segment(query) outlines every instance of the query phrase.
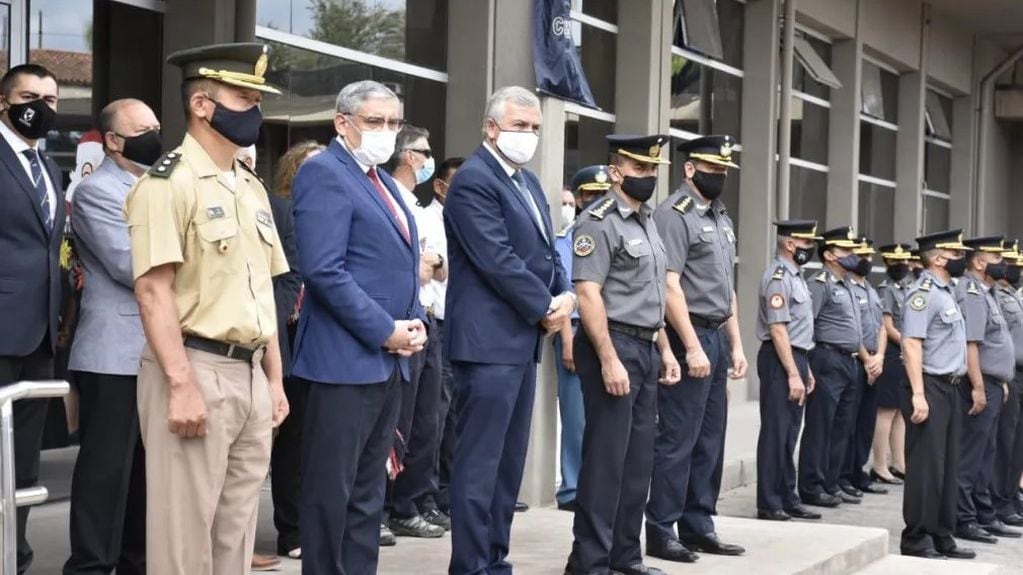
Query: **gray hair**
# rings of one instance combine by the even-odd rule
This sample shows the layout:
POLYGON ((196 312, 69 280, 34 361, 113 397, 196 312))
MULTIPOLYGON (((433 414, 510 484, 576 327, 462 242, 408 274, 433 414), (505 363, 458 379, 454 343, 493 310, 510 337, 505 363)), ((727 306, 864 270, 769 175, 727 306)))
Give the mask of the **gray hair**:
POLYGON ((421 139, 429 140, 429 130, 408 124, 396 135, 396 144, 394 154, 392 158, 393 162, 393 168, 397 168, 398 166, 403 164, 401 157, 404 151, 409 150, 414 143, 421 139))
POLYGON ((518 86, 509 86, 500 88, 492 94, 488 101, 484 121, 485 126, 487 118, 499 122, 503 117, 506 110, 506 104, 510 103, 527 108, 540 108, 540 102, 538 97, 531 91, 525 88, 518 86))
POLYGON ((366 101, 373 99, 398 99, 397 95, 383 84, 370 80, 365 80, 346 85, 339 93, 336 100, 336 112, 342 114, 355 114, 366 101))

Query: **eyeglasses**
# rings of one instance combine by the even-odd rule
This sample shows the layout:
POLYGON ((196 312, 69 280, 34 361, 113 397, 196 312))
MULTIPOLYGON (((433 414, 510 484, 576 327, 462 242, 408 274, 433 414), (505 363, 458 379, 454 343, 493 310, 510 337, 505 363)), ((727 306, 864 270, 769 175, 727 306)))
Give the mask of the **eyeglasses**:
POLYGON ((369 117, 360 115, 344 114, 350 118, 355 117, 360 119, 367 129, 371 131, 378 131, 383 130, 385 126, 393 131, 400 131, 406 126, 407 122, 403 119, 393 119, 387 120, 381 117, 369 117))
POLYGON ((428 159, 432 157, 432 151, 429 149, 406 148, 404 151, 410 151, 415 152, 421 154, 428 159))

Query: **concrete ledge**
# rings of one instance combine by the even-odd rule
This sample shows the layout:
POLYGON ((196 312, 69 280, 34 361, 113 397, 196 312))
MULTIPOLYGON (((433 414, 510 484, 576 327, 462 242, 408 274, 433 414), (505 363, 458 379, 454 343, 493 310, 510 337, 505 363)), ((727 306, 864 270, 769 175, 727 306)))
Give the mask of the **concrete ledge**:
POLYGON ((729 410, 725 449, 726 450, 721 489, 722 493, 756 482, 756 448, 760 427, 759 402, 751 401, 737 402, 734 387, 737 382, 730 382, 733 391, 729 410))
POLYGON ((856 572, 857 575, 997 575, 1008 572, 1000 570, 999 566, 993 564, 971 561, 947 560, 932 560, 896 555, 888 555, 888 556, 856 572))

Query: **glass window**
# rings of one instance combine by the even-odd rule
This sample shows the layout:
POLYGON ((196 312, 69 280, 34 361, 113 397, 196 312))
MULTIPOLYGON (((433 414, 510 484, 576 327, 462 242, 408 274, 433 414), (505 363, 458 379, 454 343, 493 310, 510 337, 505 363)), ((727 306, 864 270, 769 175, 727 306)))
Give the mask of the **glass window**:
POLYGON ((442 71, 446 70, 448 0, 257 0, 257 24, 278 30, 379 56, 410 63, 442 71))
POLYGON ((814 39, 816 45, 812 44, 807 37, 798 34, 794 39, 793 47, 795 56, 800 64, 797 68, 806 72, 802 79, 806 84, 806 74, 818 84, 837 89, 841 87, 841 83, 834 74, 827 63, 818 52, 817 46, 825 45, 830 56, 830 47, 824 42, 814 39))
POLYGON ((896 147, 897 132, 888 129, 865 121, 860 121, 860 173, 888 180, 895 180, 896 147))
POLYGON ((797 98, 792 97, 792 107, 791 156, 821 164, 828 165, 829 109, 797 98))
POLYGON ((876 245, 882 245, 894 243, 894 189, 886 186, 882 186, 860 181, 858 199, 859 204, 858 215, 859 219, 856 228, 859 233, 873 239, 876 245))
POLYGON ((930 142, 925 142, 925 180, 924 185, 925 189, 947 193, 952 193, 950 181, 951 163, 951 150, 946 147, 930 142))
POLYGON ((951 129, 952 107, 951 99, 942 96, 928 89, 926 96, 926 134, 947 141, 952 141, 951 129))
POLYGON ((717 59, 723 59, 723 50, 717 12, 714 0, 675 0, 674 4, 675 38, 675 44, 685 47, 717 59))
POLYGON ((720 28, 723 51, 723 59, 725 63, 740 69, 743 68, 744 27, 745 19, 745 4, 736 0, 717 0, 716 4, 720 28))
MULTIPOLYGON (((282 95, 265 97, 262 106, 264 119, 258 153, 259 157, 276 158, 283 154, 292 143, 310 139, 326 144, 336 135, 333 124, 336 97, 340 89, 351 82, 369 79, 383 83, 395 92, 402 102, 404 117, 410 124, 427 129, 430 133, 431 146, 436 157, 444 159, 444 138, 446 85, 441 83, 316 53, 272 42, 270 69, 267 75, 268 81, 282 90, 282 95)), ((263 174, 266 181, 273 181, 274 174, 268 172, 263 174)))
POLYGON ((707 134, 731 134, 740 142, 742 79, 700 64, 677 55, 672 55, 673 73, 671 83, 671 127, 694 133, 707 134))
POLYGON ((609 156, 606 136, 614 133, 614 126, 609 123, 582 116, 577 116, 569 114, 566 119, 565 126, 565 142, 564 181, 568 188, 575 173, 586 166, 602 164, 607 165, 609 156))
POLYGON ((898 76, 867 61, 862 61, 862 98, 861 111, 873 117, 893 123, 898 123, 898 76))
POLYGON ((924 234, 947 230, 950 224, 949 211, 949 200, 942 198, 925 195, 922 202, 924 230, 924 234))
POLYGON ((7 4, 0 4, 0 64, 5 70, 9 67, 10 39, 10 30, 11 6, 7 4))
POLYGON ((29 12, 29 62, 47 67, 57 78, 60 98, 56 126, 46 138, 45 145, 47 152, 60 168, 64 178, 64 186, 68 184, 76 162, 76 149, 81 136, 92 127, 92 99, 93 81, 92 35, 93 5, 75 0, 32 0, 29 12))
MULTIPOLYGON (((733 220, 735 227, 739 230, 739 191, 741 175, 741 170, 729 169, 721 199, 727 209, 729 217, 733 220)), ((683 167, 684 162, 683 155, 675 149, 679 145, 686 140, 671 138, 671 146, 670 159, 671 163, 669 167, 670 173, 669 181, 670 185, 669 193, 673 193, 683 182, 683 167)), ((733 151, 732 158, 737 165, 742 166, 742 153, 733 151)))
POLYGON ((615 100, 616 58, 617 39, 616 35, 601 29, 586 25, 572 26, 572 33, 576 43, 583 69, 592 92, 597 106, 604 110, 613 112, 615 100))
POLYGON ((789 217, 793 219, 812 219, 818 222, 819 229, 824 230, 827 208, 827 173, 798 166, 792 165, 790 175, 789 217))
POLYGON ((572 0, 571 5, 572 9, 579 11, 586 15, 594 17, 613 24, 617 24, 618 0, 572 0))

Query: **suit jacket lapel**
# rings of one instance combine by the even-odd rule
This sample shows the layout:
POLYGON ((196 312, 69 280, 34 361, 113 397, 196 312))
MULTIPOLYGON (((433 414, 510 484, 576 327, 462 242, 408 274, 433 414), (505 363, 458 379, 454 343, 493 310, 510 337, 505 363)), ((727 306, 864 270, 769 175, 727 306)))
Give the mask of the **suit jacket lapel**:
POLYGON ((43 213, 42 206, 38 198, 34 187, 23 166, 13 150, 4 138, 0 138, 0 160, 8 169, 12 175, 29 199, 33 207, 41 226, 45 229, 46 214, 43 213))
MULTIPOLYGON (((378 208, 387 221, 391 223, 398 240, 401 244, 408 246, 401 233, 398 222, 384 202, 377 190, 366 173, 362 171, 361 167, 344 147, 336 139, 331 141, 330 147, 338 159, 346 166, 354 181, 358 182, 378 208)), ((394 194, 392 193, 392 202, 397 201, 393 199, 394 194)), ((396 206, 403 205, 395 202, 396 206)))
MULTIPOLYGON (((486 147, 481 146, 477 152, 491 168, 497 178, 502 181, 506 188, 519 203, 525 211, 528 218, 543 239, 544 233, 533 214, 532 209, 516 184, 506 172, 503 167, 486 147)), ((535 196, 527 185, 527 192, 533 196, 535 202, 535 196)), ((538 212, 540 204, 537 204, 538 212)))

